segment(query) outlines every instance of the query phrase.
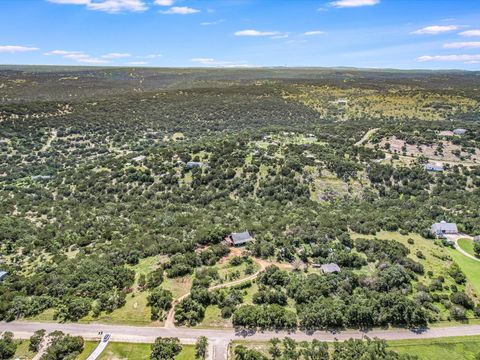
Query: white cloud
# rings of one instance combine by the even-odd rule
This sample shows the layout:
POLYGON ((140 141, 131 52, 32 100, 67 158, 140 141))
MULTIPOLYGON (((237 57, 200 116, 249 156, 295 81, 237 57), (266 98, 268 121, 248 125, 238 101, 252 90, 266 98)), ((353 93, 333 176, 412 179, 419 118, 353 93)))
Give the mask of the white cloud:
POLYGON ((38 48, 34 47, 29 47, 13 45, 3 45, 5 46, 0 46, 0 53, 13 53, 24 52, 35 51, 39 50, 38 48))
POLYGON ((43 54, 49 56, 60 56, 66 59, 75 61, 80 63, 97 64, 102 64, 110 62, 104 59, 93 57, 81 51, 54 50, 43 54))
POLYGON ((480 48, 480 42, 476 41, 478 42, 459 42, 447 43, 442 46, 445 48, 454 49, 458 49, 462 48, 469 49, 480 48))
POLYGON ((131 61, 133 62, 128 62, 129 65, 145 65, 149 63, 145 61, 131 61))
POLYGON ((63 56, 72 55, 79 55, 84 54, 83 52, 79 51, 74 51, 58 50, 54 50, 43 54, 48 56, 55 55, 63 56))
POLYGON ((52 3, 62 4, 79 5, 85 5, 89 10, 102 11, 110 13, 118 13, 123 11, 140 12, 146 11, 148 8, 144 1, 145 0, 46 0, 52 3))
POLYGON ((235 32, 234 35, 237 36, 247 36, 252 37, 271 36, 277 36, 282 34, 276 31, 261 31, 250 29, 246 29, 248 30, 243 30, 235 32))
POLYGON ((155 0, 154 4, 161 6, 172 6, 174 4, 175 0, 155 0))
POLYGON ((111 53, 103 55, 102 54, 101 58, 108 59, 117 59, 131 57, 131 54, 125 53, 111 53))
POLYGON ((158 58, 164 56, 161 54, 150 54, 144 57, 147 59, 151 59, 158 58))
POLYGON ((221 19, 221 20, 209 22, 203 22, 199 25, 206 26, 217 25, 225 21, 226 20, 221 19))
POLYGON ((272 39, 281 39, 288 38, 290 34, 288 33, 280 33, 280 34, 269 37, 272 39))
POLYGON ((480 37, 480 29, 473 29, 475 30, 470 30, 464 31, 459 33, 459 35, 466 37, 480 37))
POLYGON ((193 8, 184 6, 182 7, 171 7, 170 9, 163 11, 161 11, 161 13, 166 14, 176 14, 185 15, 192 14, 200 12, 200 11, 201 10, 193 8))
POLYGON ((324 34, 324 32, 322 31, 317 30, 315 31, 308 31, 303 34, 303 35, 308 36, 314 36, 324 34))
POLYGON ((46 0, 52 3, 63 4, 82 5, 86 5, 90 3, 92 1, 90 0, 46 0))
POLYGON ((356 7, 367 6, 371 6, 376 5, 380 3, 380 0, 338 0, 330 3, 330 7, 331 6, 339 8, 356 7))
POLYGON ((422 35, 426 34, 433 35, 439 34, 452 31, 457 30, 459 27, 455 25, 434 25, 432 26, 428 26, 417 30, 412 32, 411 34, 415 34, 422 35))
POLYGON ((216 67, 230 68, 245 67, 250 67, 252 66, 243 62, 220 61, 219 61, 212 58, 193 58, 189 61, 199 64, 203 66, 216 67))
POLYGON ((454 62, 458 61, 467 62, 476 61, 480 60, 480 54, 464 54, 462 55, 438 55, 432 56, 428 55, 417 58, 417 61, 423 62, 432 61, 447 61, 454 62))

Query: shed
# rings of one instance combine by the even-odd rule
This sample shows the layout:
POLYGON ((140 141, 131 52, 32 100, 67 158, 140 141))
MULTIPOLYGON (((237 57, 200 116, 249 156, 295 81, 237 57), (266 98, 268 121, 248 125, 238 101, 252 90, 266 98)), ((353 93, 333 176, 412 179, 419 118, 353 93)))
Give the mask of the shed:
POLYGON ((436 172, 440 172, 444 171, 444 169, 443 165, 430 164, 426 164, 425 167, 426 170, 429 171, 436 172))
POLYGON ((6 277, 8 273, 5 271, 0 271, 0 281, 1 281, 6 277))
POLYGON ((203 163, 201 162, 190 161, 188 162, 187 162, 186 166, 189 170, 190 169, 197 167, 202 167, 203 165, 203 163))
POLYGON ((324 264, 320 266, 321 270, 324 274, 331 273, 337 273, 341 271, 340 267, 335 263, 327 263, 329 264, 324 264))
POLYGON ((464 135, 467 131, 466 129, 460 128, 456 128, 458 129, 454 129, 453 132, 456 135, 464 135))
POLYGON ((139 156, 138 156, 132 159, 132 160, 136 162, 140 162, 144 160, 146 157, 147 156, 141 155, 139 156))
POLYGON ((249 231, 245 231, 243 232, 230 234, 228 238, 231 245, 236 246, 240 246, 245 244, 253 240, 253 239, 249 231))
POLYGON ((446 234, 458 234, 458 229, 456 224, 454 223, 448 223, 444 221, 441 221, 443 222, 433 224, 431 228, 431 232, 433 235, 440 236, 446 234))

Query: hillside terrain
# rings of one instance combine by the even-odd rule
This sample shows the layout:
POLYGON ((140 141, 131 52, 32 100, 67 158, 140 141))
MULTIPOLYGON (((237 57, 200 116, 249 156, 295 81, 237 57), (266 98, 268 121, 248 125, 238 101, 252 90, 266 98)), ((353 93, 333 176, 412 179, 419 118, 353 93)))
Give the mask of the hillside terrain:
POLYGON ((176 326, 263 329, 325 329, 403 326, 416 328, 443 322, 476 321, 480 314, 479 264, 456 251, 450 242, 432 238, 430 225, 443 220, 456 223, 461 233, 480 235, 480 72, 432 72, 343 69, 180 69, 0 67, 0 270, 9 273, 0 283, 0 320, 72 321, 164 326, 170 311, 176 326), (230 248, 223 239, 231 233, 249 231, 254 239, 242 248, 230 248), (323 274, 320 265, 336 263, 342 271, 323 274), (443 171, 427 171, 426 164, 441 165, 443 171), (456 129, 466 129, 461 135, 452 132, 456 129))

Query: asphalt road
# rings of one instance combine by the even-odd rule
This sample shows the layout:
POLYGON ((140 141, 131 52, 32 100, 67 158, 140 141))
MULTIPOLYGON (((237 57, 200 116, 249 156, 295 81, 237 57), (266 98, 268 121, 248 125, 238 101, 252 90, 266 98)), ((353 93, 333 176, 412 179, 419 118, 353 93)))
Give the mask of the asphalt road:
POLYGON ((193 344, 199 336, 205 336, 210 340, 209 359, 216 360, 225 360, 228 343, 233 340, 266 341, 274 337, 282 338, 288 336, 298 341, 317 339, 323 341, 345 340, 351 338, 361 339, 365 336, 391 340, 438 338, 444 337, 480 335, 480 325, 453 326, 433 328, 420 331, 413 331, 406 329, 397 329, 387 330, 377 329, 369 331, 360 331, 352 330, 337 332, 318 331, 313 333, 307 333, 298 331, 293 333, 268 331, 264 332, 237 332, 233 330, 222 330, 187 328, 137 327, 133 326, 71 323, 65 324, 16 321, 11 323, 0 322, 0 332, 7 331, 12 331, 17 338, 29 338, 36 330, 44 329, 48 332, 59 330, 72 335, 79 335, 88 340, 99 340, 98 331, 112 334, 112 341, 125 342, 153 343, 156 337, 178 337, 182 343, 193 344))

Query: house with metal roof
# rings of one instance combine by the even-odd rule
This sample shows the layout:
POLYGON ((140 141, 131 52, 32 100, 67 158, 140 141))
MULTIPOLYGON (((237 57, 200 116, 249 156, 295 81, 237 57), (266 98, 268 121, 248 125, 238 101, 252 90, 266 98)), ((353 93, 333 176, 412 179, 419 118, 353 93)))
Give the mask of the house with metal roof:
POLYGON ((453 132, 455 135, 464 135, 467 131, 468 130, 461 128, 457 128, 459 129, 454 129, 453 132))
POLYGON ((335 263, 327 263, 329 264, 324 264, 320 266, 321 270, 324 274, 335 273, 341 272, 341 270, 339 266, 335 263))
POLYGON ((441 221, 443 222, 433 224, 431 227, 431 233, 436 236, 440 236, 440 237, 447 234, 458 234, 458 229, 456 224, 454 223, 448 223, 444 221, 441 221))
POLYGON ((444 169, 443 165, 427 164, 426 163, 425 168, 428 171, 436 172, 440 172, 444 171, 444 169))
POLYGON ((186 166, 189 170, 190 169, 197 167, 202 167, 203 165, 203 163, 201 162, 190 161, 188 162, 187 162, 186 166))
POLYGON ((231 245, 236 246, 241 246, 253 240, 253 238, 249 232, 250 231, 246 231, 238 233, 233 233, 228 236, 228 240, 231 245))
POLYGON ((5 271, 0 271, 0 281, 4 280, 4 279, 7 275, 8 273, 5 271))

